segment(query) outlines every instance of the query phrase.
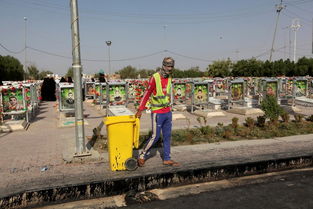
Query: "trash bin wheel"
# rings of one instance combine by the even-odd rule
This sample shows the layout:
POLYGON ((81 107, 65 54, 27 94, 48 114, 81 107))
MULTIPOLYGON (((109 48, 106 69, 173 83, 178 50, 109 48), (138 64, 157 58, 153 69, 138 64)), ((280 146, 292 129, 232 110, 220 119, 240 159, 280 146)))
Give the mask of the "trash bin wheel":
POLYGON ((125 166, 127 170, 131 171, 136 170, 138 166, 137 164, 137 160, 134 158, 128 158, 125 162, 125 166))

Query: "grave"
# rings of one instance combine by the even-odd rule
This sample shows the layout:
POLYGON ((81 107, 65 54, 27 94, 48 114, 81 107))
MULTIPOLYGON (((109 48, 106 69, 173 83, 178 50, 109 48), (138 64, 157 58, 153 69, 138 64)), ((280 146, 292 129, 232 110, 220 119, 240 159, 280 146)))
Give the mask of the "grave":
MULTIPOLYGON (((244 79, 240 78, 238 78, 231 81, 230 82, 229 87, 229 91, 228 108, 227 112, 243 115, 263 115, 264 113, 263 111, 258 108, 253 108, 253 102, 252 98, 248 98, 247 95, 247 89, 246 91, 247 85, 246 86, 245 83, 244 79)), ((257 104, 257 103, 258 102, 254 103, 257 104)))

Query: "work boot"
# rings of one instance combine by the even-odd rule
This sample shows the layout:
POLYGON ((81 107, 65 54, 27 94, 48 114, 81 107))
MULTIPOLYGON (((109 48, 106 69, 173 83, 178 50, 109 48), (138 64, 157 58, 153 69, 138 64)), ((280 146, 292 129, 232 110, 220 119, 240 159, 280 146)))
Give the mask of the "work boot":
POLYGON ((137 161, 137 163, 139 167, 143 167, 145 163, 145 160, 140 158, 138 158, 137 161))

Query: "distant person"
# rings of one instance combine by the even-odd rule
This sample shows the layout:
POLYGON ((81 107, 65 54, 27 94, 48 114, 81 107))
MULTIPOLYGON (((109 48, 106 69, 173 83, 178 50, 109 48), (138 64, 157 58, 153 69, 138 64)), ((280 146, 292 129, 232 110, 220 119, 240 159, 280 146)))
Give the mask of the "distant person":
POLYGON ((65 78, 63 77, 61 77, 60 82, 61 83, 63 83, 67 82, 65 78))
POLYGON ((101 83, 105 83, 106 81, 105 75, 103 69, 100 69, 99 72, 99 82, 101 83))
POLYGON ((67 80, 68 83, 73 83, 72 77, 68 77, 67 80))
POLYGON ((99 82, 101 83, 105 83, 106 81, 105 75, 103 74, 99 74, 99 82))
POLYGON ((165 57, 163 60, 162 67, 159 72, 154 73, 152 77, 150 78, 148 86, 142 98, 137 112, 135 115, 138 118, 140 118, 147 102, 151 95, 151 101, 150 99, 152 114, 151 112, 152 126, 152 135, 146 142, 146 144, 139 156, 137 160, 138 166, 144 166, 146 160, 148 159, 149 153, 152 147, 159 139, 162 131, 163 139, 163 165, 172 166, 179 166, 179 163, 172 160, 170 155, 171 151, 171 145, 172 123, 172 115, 170 103, 171 84, 172 78, 172 72, 174 68, 174 59, 170 57, 165 57))
POLYGON ((44 78, 44 80, 41 89, 41 96, 43 101, 56 101, 56 97, 55 92, 56 84, 53 78, 44 78))

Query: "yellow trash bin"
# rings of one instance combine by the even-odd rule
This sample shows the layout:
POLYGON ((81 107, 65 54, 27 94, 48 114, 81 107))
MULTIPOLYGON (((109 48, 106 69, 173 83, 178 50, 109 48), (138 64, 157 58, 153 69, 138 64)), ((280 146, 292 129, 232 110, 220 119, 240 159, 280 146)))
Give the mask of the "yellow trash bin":
POLYGON ((111 171, 122 170, 135 170, 137 167, 137 160, 133 158, 133 147, 138 148, 139 142, 140 120, 133 115, 125 115, 121 116, 111 116, 104 118, 104 125, 105 123, 107 128, 108 144, 108 151, 111 171))

